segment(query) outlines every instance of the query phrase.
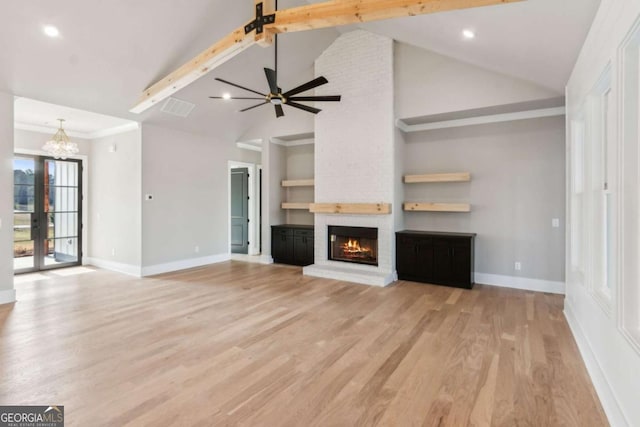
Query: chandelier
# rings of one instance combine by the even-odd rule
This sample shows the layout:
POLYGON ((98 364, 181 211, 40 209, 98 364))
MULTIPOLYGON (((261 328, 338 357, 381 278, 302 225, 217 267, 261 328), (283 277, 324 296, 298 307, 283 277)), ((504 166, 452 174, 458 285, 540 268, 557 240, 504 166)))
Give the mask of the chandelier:
POLYGON ((42 149, 57 159, 65 159, 78 153, 79 149, 77 144, 70 141, 62 126, 64 119, 58 119, 60 122, 60 126, 57 132, 50 140, 46 142, 42 149))

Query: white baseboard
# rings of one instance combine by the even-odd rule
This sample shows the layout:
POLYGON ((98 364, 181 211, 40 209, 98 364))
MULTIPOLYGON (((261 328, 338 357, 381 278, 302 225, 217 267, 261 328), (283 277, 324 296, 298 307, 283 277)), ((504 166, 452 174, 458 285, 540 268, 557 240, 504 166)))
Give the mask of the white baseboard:
POLYGON ((512 288, 526 290, 559 294, 565 294, 565 282, 551 281, 521 277, 479 273, 474 273, 475 283, 486 285, 512 288))
POLYGON ((8 289, 10 290, 6 290, 0 291, 0 305, 13 303, 16 302, 16 293, 15 289, 8 289))
POLYGON ((627 427, 631 425, 626 418, 619 405, 612 388, 607 379, 596 357, 588 340, 584 334, 580 325, 573 314, 571 306, 567 298, 565 301, 564 315, 571 330, 592 382, 611 426, 616 427, 627 427))
POLYGON ((107 260, 97 258, 85 257, 83 260, 83 264, 88 265, 92 265, 96 267, 125 274, 137 277, 141 277, 141 267, 139 266, 128 264, 115 262, 107 260))
POLYGON ((212 264, 228 261, 232 258, 229 253, 224 253, 205 257, 195 258, 177 261, 173 262, 142 267, 142 276, 148 276, 171 272, 181 270, 212 264))
POLYGON ((235 254, 231 254, 231 260, 246 262, 264 264, 273 264, 273 258, 269 255, 264 255, 256 254, 258 255, 235 254))
POLYGON ((361 270, 313 264, 303 268, 303 275, 351 282, 356 283, 373 286, 385 287, 397 280, 397 273, 366 271, 361 270))

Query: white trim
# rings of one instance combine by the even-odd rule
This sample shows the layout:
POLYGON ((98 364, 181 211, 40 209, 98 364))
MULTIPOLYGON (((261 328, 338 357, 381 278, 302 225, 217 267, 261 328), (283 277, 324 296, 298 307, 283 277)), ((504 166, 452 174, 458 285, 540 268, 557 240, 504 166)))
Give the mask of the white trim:
POLYGON ((605 413, 611 426, 632 426, 626 418, 615 396, 613 389, 607 379, 592 349, 592 347, 582 330, 574 315, 569 301, 565 298, 565 303, 564 314, 575 340, 597 394, 603 407, 605 413))
POLYGON ((137 277, 142 277, 142 270, 141 266, 122 263, 91 257, 87 257, 83 259, 83 265, 91 265, 103 269, 117 272, 137 277))
POLYGON ((140 129, 140 123, 136 122, 132 122, 122 125, 105 129, 95 131, 87 134, 88 139, 95 139, 110 136, 116 135, 140 129))
POLYGON ((263 264, 273 264, 273 258, 268 255, 255 255, 235 254, 231 254, 231 260, 245 262, 263 264))
POLYGON ((396 127, 405 133, 411 132, 409 125, 408 125, 401 119, 397 118, 395 122, 396 127))
POLYGON ((397 281, 397 272, 391 272, 367 271, 317 264, 313 264, 308 266, 303 267, 303 275, 350 282, 367 285, 374 286, 384 287, 396 281, 397 281))
POLYGON ((0 305, 8 304, 16 302, 16 293, 15 289, 8 289, 10 290, 6 290, 0 291, 0 305))
POLYGON ((315 144, 315 138, 311 138, 296 140, 292 140, 288 141, 275 137, 271 137, 270 142, 274 144, 286 147, 292 147, 306 145, 311 145, 315 144))
POLYGON ((549 108, 525 111, 519 112, 490 115, 436 122, 422 124, 408 125, 401 119, 396 119, 396 125, 402 132, 417 132, 430 130, 451 128, 475 125, 505 122, 537 118, 560 116, 566 115, 566 107, 549 108))
POLYGON ((236 146, 241 149, 244 149, 253 151, 262 152, 262 147, 260 146, 253 145, 242 142, 236 142, 236 146))
MULTIPOLYGON (((69 130, 65 129, 65 131, 68 136, 86 139, 93 139, 116 135, 135 130, 140 129, 140 123, 131 121, 132 122, 110 128, 102 129, 91 132, 86 132, 69 130)), ((14 129, 24 130, 53 135, 57 131, 58 127, 56 126, 52 126, 37 125, 19 122, 14 122, 14 129)))
POLYGON ((480 273, 474 273, 475 279, 475 283, 493 286, 504 287, 541 292, 560 294, 565 294, 565 282, 543 280, 523 277, 509 276, 492 274, 480 273))
POLYGON ((225 254, 221 254, 197 258, 188 259, 161 264, 152 265, 150 266, 142 267, 142 275, 143 277, 187 269, 212 264, 224 262, 230 260, 230 254, 226 253, 225 254))

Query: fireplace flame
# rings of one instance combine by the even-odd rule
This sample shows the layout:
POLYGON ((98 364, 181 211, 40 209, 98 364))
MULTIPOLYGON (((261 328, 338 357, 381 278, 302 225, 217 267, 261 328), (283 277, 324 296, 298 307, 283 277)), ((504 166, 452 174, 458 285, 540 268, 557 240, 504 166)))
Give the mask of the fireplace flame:
POLYGON ((361 247, 360 242, 356 240, 349 239, 346 243, 343 244, 342 249, 345 254, 352 254, 350 255, 367 253, 371 252, 371 248, 361 247))

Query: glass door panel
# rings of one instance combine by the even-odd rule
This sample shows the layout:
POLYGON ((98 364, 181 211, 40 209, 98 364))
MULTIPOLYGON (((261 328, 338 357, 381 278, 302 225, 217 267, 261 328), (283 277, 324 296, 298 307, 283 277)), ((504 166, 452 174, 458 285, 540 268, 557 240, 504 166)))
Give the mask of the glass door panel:
POLYGON ((14 270, 18 272, 23 271, 29 271, 35 268, 35 234, 33 228, 35 219, 35 184, 36 162, 33 158, 16 157, 13 162, 14 180, 14 270))
POLYGON ((81 169, 81 163, 76 160, 57 160, 39 157, 30 158, 17 157, 14 161, 14 268, 17 273, 80 264, 81 260, 81 169))

